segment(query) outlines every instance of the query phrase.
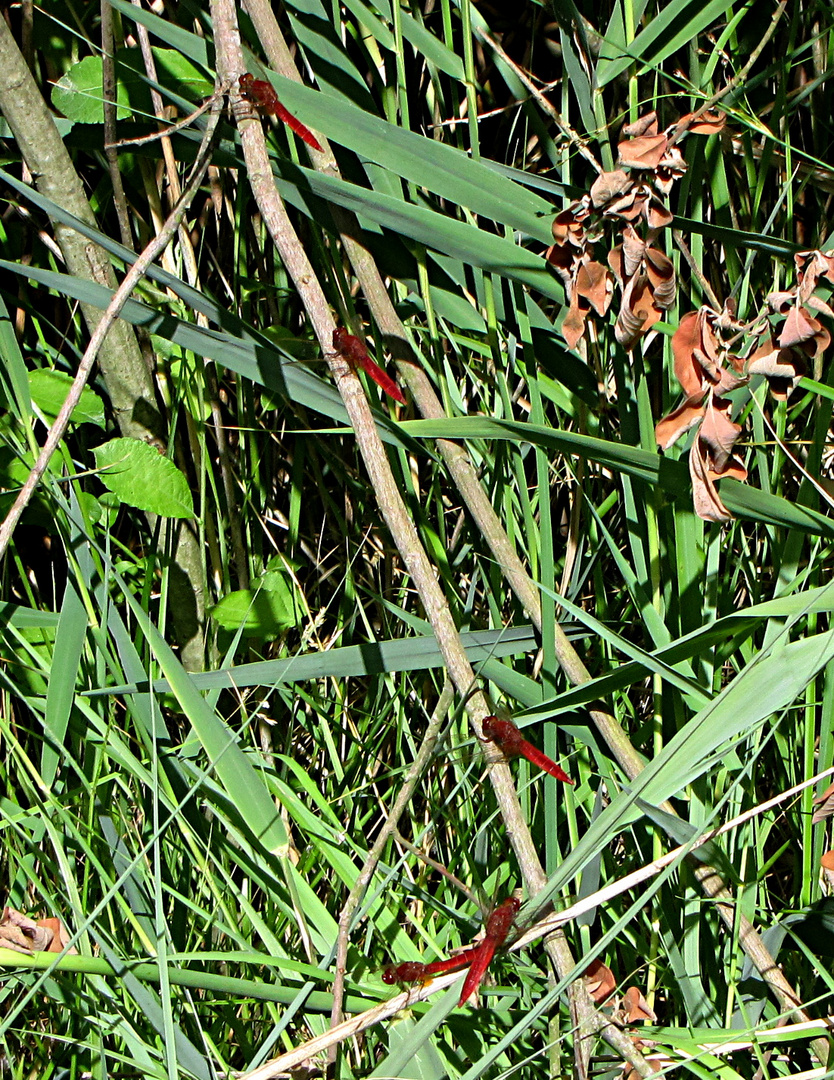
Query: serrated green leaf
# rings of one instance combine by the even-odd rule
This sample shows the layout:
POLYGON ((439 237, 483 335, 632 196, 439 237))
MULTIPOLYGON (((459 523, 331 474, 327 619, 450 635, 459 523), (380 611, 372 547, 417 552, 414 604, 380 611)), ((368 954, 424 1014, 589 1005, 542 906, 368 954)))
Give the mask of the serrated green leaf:
POLYGON ((193 501, 185 478, 173 463, 148 444, 136 439, 118 438, 94 449, 97 466, 101 471, 100 478, 105 485, 124 502, 139 509, 164 516, 178 518, 194 518, 193 501))

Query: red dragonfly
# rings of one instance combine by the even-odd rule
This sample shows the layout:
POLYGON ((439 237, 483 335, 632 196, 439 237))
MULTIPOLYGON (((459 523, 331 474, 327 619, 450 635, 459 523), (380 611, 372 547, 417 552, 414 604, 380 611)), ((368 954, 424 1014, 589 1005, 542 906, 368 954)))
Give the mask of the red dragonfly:
POLYGON ((240 76, 239 82, 241 96, 266 115, 274 115, 288 126, 306 143, 314 149, 321 152, 322 148, 318 141, 309 129, 288 111, 281 103, 272 85, 267 81, 255 79, 253 75, 248 72, 240 76))
POLYGON ((425 964, 421 962, 412 961, 389 967, 383 971, 382 979, 385 984, 424 982, 430 979, 433 975, 460 970, 470 965, 479 951, 481 946, 475 946, 446 959, 425 964))
POLYGON ((521 905, 521 900, 511 897, 502 902, 492 913, 487 920, 484 940, 477 948, 463 985, 459 1002, 459 1006, 463 1005, 479 986, 497 949, 502 946, 513 924, 515 917, 521 905))
POLYGON ((574 782, 563 769, 524 738, 519 730, 511 721, 491 715, 484 719, 482 725, 484 737, 498 746, 506 757, 522 756, 560 781, 573 785, 574 782))
POLYGON ((447 959, 425 964, 413 961, 386 968, 381 977, 386 984, 424 982, 434 975, 446 972, 456 971, 468 966, 469 970, 464 981, 459 1002, 461 1007, 475 991, 484 977, 496 950, 502 946, 508 935, 521 904, 521 900, 511 897, 502 902, 492 913, 487 920, 484 938, 481 943, 447 959))
POLYGON ((333 332, 332 342, 335 353, 341 356, 352 369, 361 368, 388 395, 401 404, 406 404, 406 400, 401 390, 391 377, 371 359, 365 345, 360 339, 341 327, 337 327, 333 332))

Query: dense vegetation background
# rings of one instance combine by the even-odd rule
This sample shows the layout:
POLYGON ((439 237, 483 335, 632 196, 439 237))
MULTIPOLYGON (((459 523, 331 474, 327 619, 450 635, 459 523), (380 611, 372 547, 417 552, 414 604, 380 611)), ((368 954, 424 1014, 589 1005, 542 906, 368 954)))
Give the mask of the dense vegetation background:
POLYGON ((669 1067, 699 1077, 825 1076, 834 938, 827 872, 827 787, 833 762, 834 657, 830 451, 833 258, 832 224, 832 19, 828 3, 617 0, 580 13, 570 0, 515 5, 289 0, 284 6, 46 2, 7 7, 0 25, 2 144, 0 526, 0 821, 3 831, 2 1070, 12 1077, 314 1075, 421 1077, 611 1075, 669 1067), (520 927, 565 910, 544 951, 541 927, 496 961, 478 1009, 457 1010, 457 974, 397 997, 379 974, 390 962, 436 959, 472 942, 491 903, 517 893, 520 927), (483 715, 503 708, 576 782, 565 785, 479 740, 483 715), (356 333, 405 390, 402 407, 328 353, 335 324, 356 333), (238 77, 271 78, 282 102, 324 145, 320 153, 240 99, 238 77), (102 345, 90 336, 124 278, 130 297, 102 345), (23 487, 52 425, 55 450, 38 483, 23 487))

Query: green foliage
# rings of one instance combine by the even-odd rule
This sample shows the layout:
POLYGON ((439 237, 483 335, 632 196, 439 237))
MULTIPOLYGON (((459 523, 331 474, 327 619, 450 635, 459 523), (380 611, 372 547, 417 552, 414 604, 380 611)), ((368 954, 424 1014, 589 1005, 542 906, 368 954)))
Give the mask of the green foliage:
MULTIPOLYGON (((728 393, 748 482, 720 481, 729 522, 706 522, 693 513, 688 432, 661 454, 654 424, 681 404, 672 340, 682 318, 715 298, 736 303, 740 351, 784 319, 765 299, 797 285, 796 251, 831 247, 832 25, 825 5, 789 6, 750 70, 742 73, 774 14, 769 5, 612 0, 580 14, 571 0, 514 8, 289 2, 282 14, 309 86, 268 73, 285 107, 333 144, 341 173, 315 170, 283 124, 265 129, 275 179, 332 308, 368 327, 381 363, 388 345, 343 259, 331 205, 352 211, 446 414, 423 420, 412 405, 396 411, 367 384, 389 460, 478 674, 493 698, 577 783, 567 789, 519 759, 511 765, 549 884, 519 922, 545 902, 563 909, 834 765, 831 556, 831 349, 806 349, 807 372, 787 399, 773 399, 760 373, 728 393), (675 302, 629 352, 617 339, 617 309, 590 314, 573 350, 561 331, 571 297, 544 257, 554 217, 588 192, 600 169, 614 171, 622 127, 656 109, 661 131, 720 92, 725 130, 680 141, 686 167, 671 195, 672 226, 650 237, 677 275, 675 302), (536 633, 436 449, 439 438, 463 444, 541 599, 543 632, 536 633), (648 765, 633 783, 592 717, 601 701, 648 765), (558 621, 591 675, 575 687, 560 668, 553 627, 558 621), (523 81, 528 70, 547 87, 550 114, 523 81)), ((251 197, 236 129, 224 114, 210 178, 171 247, 121 313, 145 343, 167 425, 165 450, 121 437, 102 370, 88 388, 6 555, 0 604, 0 816, 8 907, 64 922, 77 956, 7 954, 0 1041, 11 1075, 214 1076, 246 1071, 327 1029, 339 915, 395 800, 445 686, 441 655, 402 558, 390 541, 336 389, 322 369, 297 363, 321 353, 251 197), (197 536, 207 591, 206 672, 185 672, 172 628, 189 603, 177 557, 183 528, 197 536)), ((116 56, 118 139, 156 132, 149 83, 184 117, 213 87, 214 40, 209 11, 174 5, 164 14, 115 0, 123 42, 102 44, 96 7, 35 6, 33 39, 42 94, 72 122, 61 129, 97 217, 82 225, 21 179, 21 146, 6 138, 0 336, 0 508, 9 511, 89 339, 77 305, 105 309, 112 294, 55 266, 54 221, 100 243, 120 270, 129 261, 102 152, 101 51, 116 56), (157 69, 152 79, 134 42, 139 21, 152 35, 157 69)), ((680 853, 658 872, 564 925, 580 977, 596 955, 613 971, 617 1000, 637 985, 658 1019, 642 1033, 682 1074, 751 1078, 808 1072, 813 1034, 786 1019, 680 853)), ((504 897, 523 882, 459 700, 454 702, 433 760, 373 873, 351 930, 345 1009, 361 1015, 392 994, 378 973, 390 961, 434 960, 470 943, 483 923, 477 901, 504 897)), ((539 943, 498 958, 480 1010, 456 1011, 458 985, 343 1044, 340 1074, 422 1078, 569 1075, 576 1044, 565 983, 553 984, 539 943)), ((713 838, 708 854, 812 1016, 831 1013, 829 887, 819 874, 826 824, 813 822, 813 787, 713 838)), ((139 248, 171 202, 163 148, 157 140, 118 148, 124 205, 139 248)), ((205 118, 170 136, 184 176, 205 118)), ((245 64, 261 78, 264 50, 244 20, 245 64)), ((596 243, 601 266, 623 230, 607 220, 596 243)), ((598 1043, 593 1075, 622 1075, 598 1043)), ((802 304, 831 300, 823 279, 802 304)), ((819 303, 817 345, 833 326, 819 303)))
POLYGON ((193 518, 193 503, 186 479, 171 461, 160 454, 154 447, 135 439, 120 438, 114 439, 94 449, 96 465, 101 472, 101 480, 108 489, 129 505, 148 512, 176 518, 193 518))

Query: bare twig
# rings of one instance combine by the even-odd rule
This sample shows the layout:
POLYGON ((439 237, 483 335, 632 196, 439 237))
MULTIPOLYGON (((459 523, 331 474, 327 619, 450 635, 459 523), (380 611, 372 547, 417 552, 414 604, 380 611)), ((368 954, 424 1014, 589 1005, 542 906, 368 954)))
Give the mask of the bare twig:
POLYGON ((216 101, 223 98, 228 91, 228 87, 221 87, 197 109, 181 120, 167 125, 164 129, 148 135, 131 138, 121 139, 109 144, 105 144, 105 150, 111 147, 134 146, 146 144, 169 136, 192 125, 197 118, 212 108, 216 101))

